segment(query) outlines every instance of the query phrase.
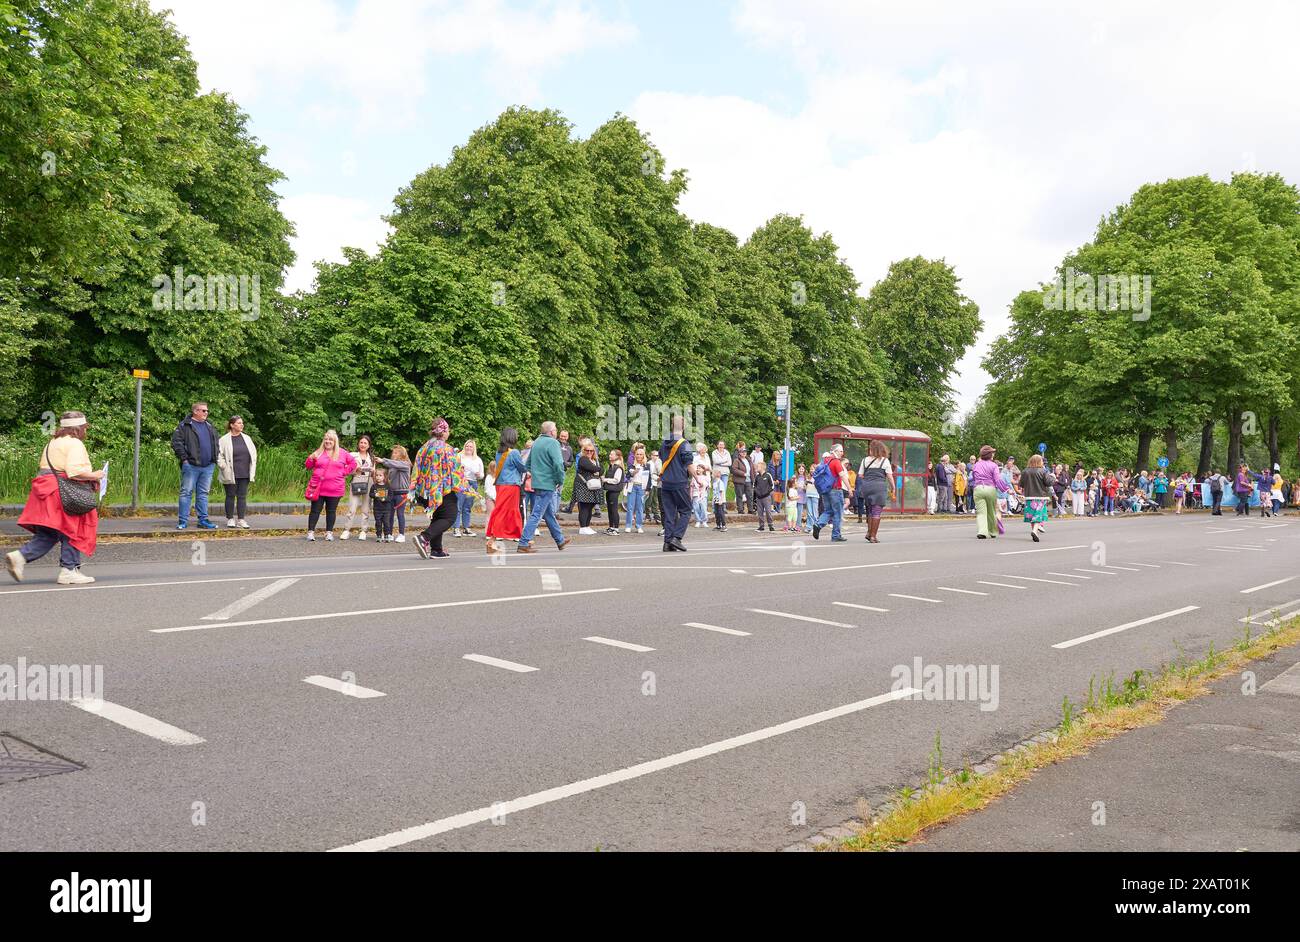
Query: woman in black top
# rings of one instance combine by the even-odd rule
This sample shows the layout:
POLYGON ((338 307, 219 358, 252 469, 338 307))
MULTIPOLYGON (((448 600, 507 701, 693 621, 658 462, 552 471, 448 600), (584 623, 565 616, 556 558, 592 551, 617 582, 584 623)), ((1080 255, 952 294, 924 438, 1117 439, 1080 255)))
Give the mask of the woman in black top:
POLYGON ((605 529, 606 534, 618 534, 620 525, 619 510, 619 500, 625 478, 625 471, 621 451, 614 448, 609 454, 607 463, 602 481, 609 518, 609 526, 605 529))
POLYGON ((580 535, 595 535, 595 531, 590 526, 592 514, 603 491, 603 482, 595 445, 591 442, 585 442, 577 462, 577 471, 574 482, 573 491, 574 497, 579 506, 580 535))
POLYGON ((1054 476, 1045 470, 1042 454, 1031 455, 1027 466, 1020 474, 1020 484, 1025 501, 1023 520, 1031 525, 1031 536, 1034 542, 1040 542, 1039 536, 1048 518, 1049 507, 1053 499, 1053 488, 1055 481, 1054 476))
POLYGON ((224 490, 225 514, 229 528, 251 529, 246 520, 248 487, 255 478, 257 455, 256 447, 251 438, 243 434, 244 422, 241 416, 235 415, 228 420, 228 433, 219 439, 217 459, 220 480, 224 490))

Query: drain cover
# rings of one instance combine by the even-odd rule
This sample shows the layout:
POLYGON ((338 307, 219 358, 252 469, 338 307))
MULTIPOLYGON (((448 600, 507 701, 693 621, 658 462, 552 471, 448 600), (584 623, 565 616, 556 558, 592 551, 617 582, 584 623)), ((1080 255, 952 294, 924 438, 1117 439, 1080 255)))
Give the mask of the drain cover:
POLYGON ((81 770, 83 766, 42 750, 7 733, 0 735, 0 785, 41 777, 81 770))

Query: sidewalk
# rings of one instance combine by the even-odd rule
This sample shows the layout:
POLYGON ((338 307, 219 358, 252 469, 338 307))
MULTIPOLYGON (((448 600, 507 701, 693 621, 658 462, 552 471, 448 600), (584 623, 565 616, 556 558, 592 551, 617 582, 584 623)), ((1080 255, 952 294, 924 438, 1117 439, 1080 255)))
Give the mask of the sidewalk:
POLYGON ((910 851, 1300 851, 1300 644, 1247 667, 1256 675, 1257 693, 1245 696, 1240 673, 1212 684, 1212 693, 1173 708, 1162 723, 1125 732, 1088 753, 1040 770, 1033 778, 983 809, 927 832, 906 849, 910 851))

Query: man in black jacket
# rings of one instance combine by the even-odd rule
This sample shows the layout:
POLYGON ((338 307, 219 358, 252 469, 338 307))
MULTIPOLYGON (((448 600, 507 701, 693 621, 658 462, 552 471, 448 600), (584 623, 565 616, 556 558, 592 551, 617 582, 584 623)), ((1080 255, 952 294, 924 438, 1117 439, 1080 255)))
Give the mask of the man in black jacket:
POLYGON ((218 529, 208 518, 208 495, 217 457, 218 441, 215 430, 207 420, 209 410, 206 402, 197 402, 192 405, 191 415, 180 421, 171 439, 171 446, 180 463, 181 479, 177 530, 187 529, 192 495, 197 492, 198 527, 205 530, 218 529))

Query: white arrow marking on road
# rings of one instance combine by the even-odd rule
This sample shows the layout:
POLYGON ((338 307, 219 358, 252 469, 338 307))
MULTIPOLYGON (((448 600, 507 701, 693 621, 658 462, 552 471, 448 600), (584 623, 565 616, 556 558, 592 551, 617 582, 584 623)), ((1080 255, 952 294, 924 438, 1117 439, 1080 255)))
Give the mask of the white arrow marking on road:
POLYGON ((171 628, 151 629, 151 633, 169 633, 202 630, 218 627, 232 627, 330 619, 444 608, 561 597, 619 591, 617 587, 505 597, 393 607, 389 608, 351 611, 292 616, 224 623, 183 626, 171 628))
POLYGON ((1248 594, 1268 588, 1286 583, 1300 577, 1296 576, 1291 576, 1268 583, 1241 590, 1239 594, 1248 594))
POLYGON ((539 572, 541 578, 543 591, 556 592, 562 591, 562 586, 560 578, 555 569, 541 569, 539 572))
POLYGON ((321 675, 313 675, 302 679, 307 683, 357 698, 364 699, 377 698, 387 696, 383 692, 363 687, 334 678, 321 675))
POLYGON ((214 613, 204 616, 203 620, 226 620, 250 608, 294 584, 299 580, 295 578, 284 578, 268 585, 236 601, 214 613))
POLYGON ((684 627, 692 627, 737 636, 750 636, 749 632, 742 631, 734 629, 702 623, 684 623, 684 627))
POLYGON ((539 668, 523 665, 518 663, 479 654, 468 654, 463 656, 463 659, 520 673, 537 671, 539 668))
POLYGON ((1018 551, 1013 551, 999 552, 998 555, 1015 555, 1056 551, 1084 548, 1088 548, 1087 544, 1030 549, 1018 551))
POLYGON ((1196 610, 1200 607, 1192 605, 1145 618, 1059 643, 1052 645, 1056 649, 1064 649, 1099 638, 1164 619, 1196 610))
POLYGON ((379 837, 332 849, 336 851, 382 851, 483 822, 610 786, 849 715, 886 703, 911 697, 922 692, 916 688, 908 687, 741 735, 565 785, 548 789, 508 801, 393 832, 379 837))
POLYGON ((807 622, 843 628, 855 628, 857 626, 796 614, 770 610, 751 608, 746 610, 751 612, 769 615, 807 622))
POLYGON ((186 731, 126 707, 106 701, 83 698, 76 698, 69 701, 73 706, 108 720, 124 727, 172 745, 194 745, 204 743, 204 739, 186 731))
POLYGON ((642 653, 654 652, 654 648, 645 646, 597 636, 590 636, 583 639, 583 640, 642 653))

